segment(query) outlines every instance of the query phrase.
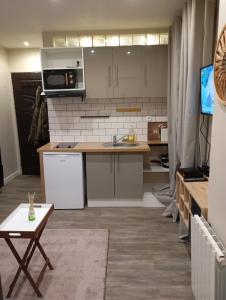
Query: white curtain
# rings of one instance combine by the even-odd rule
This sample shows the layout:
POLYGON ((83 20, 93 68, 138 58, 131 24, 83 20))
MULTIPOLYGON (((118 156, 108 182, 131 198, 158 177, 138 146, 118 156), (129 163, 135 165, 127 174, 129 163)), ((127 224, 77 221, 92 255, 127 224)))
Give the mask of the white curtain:
POLYGON ((167 206, 166 210, 164 211, 163 216, 173 216, 174 222, 177 217, 177 210, 175 202, 175 174, 179 163, 177 153, 177 145, 176 141, 177 131, 177 113, 179 102, 179 88, 180 66, 181 39, 181 17, 177 17, 174 23, 170 29, 169 35, 168 54, 168 95, 167 99, 168 115, 168 134, 169 144, 168 148, 169 154, 169 166, 170 186, 165 186, 159 191, 155 191, 155 195, 163 204, 167 206))
POLYGON ((208 34, 208 29, 214 27, 214 13, 215 5, 213 5, 213 0, 190 0, 186 2, 183 10, 182 17, 176 19, 170 30, 169 55, 168 92, 168 116, 169 138, 169 152, 170 174, 170 187, 155 193, 156 197, 163 203, 168 205, 163 215, 166 216, 172 216, 176 221, 177 211, 175 201, 175 179, 176 171, 179 166, 184 167, 191 167, 196 165, 197 161, 199 146, 199 121, 200 117, 199 100, 199 87, 200 69, 203 65, 204 57, 209 56, 205 53, 212 53, 212 44, 204 43, 208 34))

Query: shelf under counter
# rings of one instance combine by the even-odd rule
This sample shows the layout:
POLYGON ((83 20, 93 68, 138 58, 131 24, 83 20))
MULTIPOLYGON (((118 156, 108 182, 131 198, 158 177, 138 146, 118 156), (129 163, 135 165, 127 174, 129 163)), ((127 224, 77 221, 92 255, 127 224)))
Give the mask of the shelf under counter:
POLYGON ((153 166, 148 167, 150 168, 146 167, 144 168, 143 172, 146 173, 155 173, 153 172, 160 173, 169 173, 169 169, 167 168, 162 167, 162 166, 155 165, 153 166))
POLYGON ((154 140, 148 140, 148 144, 154 146, 168 146, 168 141, 154 140))

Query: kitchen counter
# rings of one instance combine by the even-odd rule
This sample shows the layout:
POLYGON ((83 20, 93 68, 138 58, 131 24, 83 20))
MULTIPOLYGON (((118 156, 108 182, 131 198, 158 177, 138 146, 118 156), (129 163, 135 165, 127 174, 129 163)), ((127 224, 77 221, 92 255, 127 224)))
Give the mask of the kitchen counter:
POLYGON ((137 142, 138 146, 127 146, 129 147, 123 146, 121 147, 117 146, 118 147, 110 146, 105 146, 104 143, 98 142, 82 142, 77 144, 74 148, 56 148, 56 147, 58 143, 49 143, 41 147, 37 150, 39 153, 48 152, 75 152, 98 153, 98 152, 102 153, 106 152, 107 153, 111 153, 115 152, 116 153, 120 153, 124 152, 127 153, 133 152, 131 153, 142 152, 149 152, 150 150, 149 146, 147 142, 137 142))

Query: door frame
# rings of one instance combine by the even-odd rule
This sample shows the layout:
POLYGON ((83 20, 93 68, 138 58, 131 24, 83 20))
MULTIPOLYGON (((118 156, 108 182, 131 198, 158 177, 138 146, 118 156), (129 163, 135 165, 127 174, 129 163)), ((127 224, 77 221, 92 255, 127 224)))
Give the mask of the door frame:
MULTIPOLYGON (((12 94, 11 108, 13 116, 13 128, 15 139, 16 149, 17 166, 17 170, 15 173, 15 176, 10 177, 5 183, 9 182, 11 180, 17 176, 22 174, 22 167, 21 160, 19 135, 18 130, 17 121, 16 110, 16 106, 14 94, 13 80, 13 76, 19 75, 23 75, 26 79, 27 76, 29 80, 33 76, 35 77, 42 72, 38 71, 32 71, 30 72, 11 72, 10 75, 10 82, 12 94)), ((14 173, 12 174, 13 176, 14 174, 14 173)))

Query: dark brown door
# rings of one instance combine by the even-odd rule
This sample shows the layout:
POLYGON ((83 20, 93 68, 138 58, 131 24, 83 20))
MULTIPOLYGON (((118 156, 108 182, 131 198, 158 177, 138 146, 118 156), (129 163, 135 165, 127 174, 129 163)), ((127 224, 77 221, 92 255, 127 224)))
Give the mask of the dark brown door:
POLYGON ((37 153, 36 149, 50 140, 48 139, 43 141, 36 147, 28 142, 28 138, 32 119, 35 100, 36 90, 38 86, 41 86, 41 73, 27 73, 11 73, 14 94, 15 108, 16 112, 17 124, 19 140, 22 170, 22 174, 27 175, 35 175, 40 174, 39 161, 38 153, 37 153))

